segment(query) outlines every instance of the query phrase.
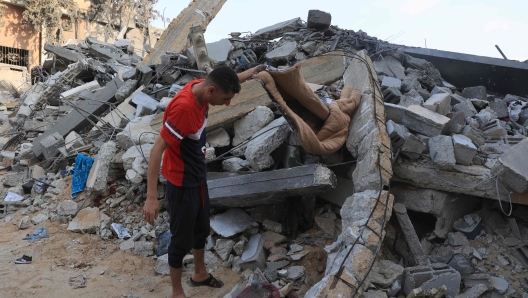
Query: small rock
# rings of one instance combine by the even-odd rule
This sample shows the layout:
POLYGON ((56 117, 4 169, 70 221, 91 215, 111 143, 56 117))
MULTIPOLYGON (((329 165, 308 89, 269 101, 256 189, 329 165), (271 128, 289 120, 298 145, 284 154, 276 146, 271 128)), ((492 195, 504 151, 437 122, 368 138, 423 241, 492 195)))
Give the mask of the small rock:
POLYGON ((22 230, 25 229, 27 229, 33 226, 29 218, 29 216, 24 216, 20 221, 18 225, 18 228, 22 230))
POLYGON ((305 267, 303 266, 291 266, 288 270, 288 272, 286 278, 293 281, 297 280, 303 277, 305 273, 305 267))
POLYGON ((469 245, 469 242, 466 236, 463 234, 459 232, 451 232, 449 233, 448 234, 448 241, 449 245, 454 246, 458 246, 469 245))
POLYGON ((292 244, 291 246, 290 244, 290 249, 287 254, 290 255, 303 250, 303 247, 300 245, 296 244, 292 244))
POLYGON ((146 257, 150 256, 154 254, 154 243, 150 241, 137 241, 134 246, 134 254, 146 257))
POLYGON ((243 240, 239 240, 233 247, 233 249, 235 253, 237 256, 241 256, 244 250, 245 244, 246 242, 243 240))
POLYGON ((500 254, 498 254, 497 257, 498 261, 500 262, 502 266, 508 266, 510 264, 509 261, 508 261, 500 254))
POLYGON ((159 274, 164 275, 169 275, 170 273, 170 267, 168 263, 168 254, 166 254, 161 256, 157 259, 154 271, 159 274))
POLYGON ((194 255, 192 254, 187 254, 183 259, 182 264, 183 262, 183 265, 193 264, 194 262, 194 255))
POLYGON ((275 232, 276 233, 281 234, 283 231, 282 224, 279 223, 268 219, 267 219, 262 222, 263 226, 266 230, 275 232))
POLYGON ((234 241, 227 239, 218 239, 216 242, 215 250, 218 255, 220 256, 223 261, 227 261, 235 243, 234 241))
POLYGON ((48 220, 48 216, 41 213, 37 214, 39 215, 34 216, 31 220, 31 221, 34 225, 38 225, 43 222, 48 220))
POLYGON ((269 282, 273 282, 277 280, 278 278, 278 274, 277 270, 271 270, 267 269, 269 270, 264 271, 264 274, 266 278, 269 282))
POLYGON ((514 237, 507 237, 509 238, 505 238, 503 243, 508 246, 510 247, 514 247, 520 245, 521 243, 522 242, 518 239, 514 237))

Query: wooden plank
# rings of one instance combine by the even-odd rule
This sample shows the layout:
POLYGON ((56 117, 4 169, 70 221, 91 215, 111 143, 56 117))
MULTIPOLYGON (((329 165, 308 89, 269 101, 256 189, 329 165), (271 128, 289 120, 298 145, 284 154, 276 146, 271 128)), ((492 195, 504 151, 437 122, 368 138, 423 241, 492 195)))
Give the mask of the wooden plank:
POLYGON ((282 202, 285 197, 309 195, 313 195, 334 188, 336 184, 336 178, 333 172, 329 169, 322 165, 309 165, 286 169, 278 170, 212 180, 208 181, 208 185, 210 201, 212 207, 230 208, 235 207, 247 207, 260 205, 271 204, 282 202))
POLYGON ((209 23, 211 22, 227 0, 193 0, 178 16, 172 20, 168 27, 163 33, 152 51, 146 56, 142 62, 142 66, 160 63, 160 56, 165 54, 169 51, 179 53, 189 47, 189 43, 187 38, 191 27, 196 26, 201 26, 205 32, 209 23))

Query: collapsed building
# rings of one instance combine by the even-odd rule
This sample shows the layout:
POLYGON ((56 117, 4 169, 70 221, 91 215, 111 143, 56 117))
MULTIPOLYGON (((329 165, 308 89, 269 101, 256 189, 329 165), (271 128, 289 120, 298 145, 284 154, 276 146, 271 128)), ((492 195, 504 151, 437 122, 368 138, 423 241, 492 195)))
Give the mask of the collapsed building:
MULTIPOLYGON (((0 216, 26 230, 47 220, 67 223, 69 232, 95 233, 105 241, 118 241, 120 248, 144 256, 157 256, 156 273, 168 274, 166 244, 168 215, 163 176, 159 177, 158 194, 162 212, 153 227, 142 220, 140 209, 146 194, 146 177, 150 150, 162 126, 163 112, 170 100, 188 81, 206 76, 206 66, 226 65, 239 73, 263 62, 268 68, 244 84, 229 106, 216 106, 209 109, 206 155, 213 232, 206 244, 206 264, 231 268, 247 277, 247 283, 270 283, 285 296, 297 293, 306 297, 492 297, 525 297, 528 292, 528 281, 511 277, 527 271, 526 220, 528 181, 527 147, 528 99, 520 87, 510 92, 507 85, 480 78, 481 84, 467 85, 468 77, 457 78, 453 64, 464 63, 497 69, 527 70, 522 63, 492 59, 476 61, 473 56, 457 57, 444 52, 404 47, 381 41, 361 31, 356 32, 331 25, 331 14, 313 9, 304 23, 299 17, 273 25, 246 36, 232 32, 230 38, 211 43, 189 43, 186 37, 204 42, 200 31, 182 30, 191 19, 206 27, 224 2, 194 1, 171 24, 150 54, 143 60, 126 47, 89 38, 79 44, 46 48, 58 58, 69 61, 67 68, 43 79, 21 94, 16 90, 2 91, 4 113, 2 117, 2 168, 7 171, 0 197, 0 216), (313 246, 325 249, 322 266, 309 268, 299 265, 313 246), (71 199, 59 200, 65 192, 71 199)), ((248 284, 239 284, 226 297, 239 297, 248 284)), ((191 254, 183 262, 193 263, 191 254)))

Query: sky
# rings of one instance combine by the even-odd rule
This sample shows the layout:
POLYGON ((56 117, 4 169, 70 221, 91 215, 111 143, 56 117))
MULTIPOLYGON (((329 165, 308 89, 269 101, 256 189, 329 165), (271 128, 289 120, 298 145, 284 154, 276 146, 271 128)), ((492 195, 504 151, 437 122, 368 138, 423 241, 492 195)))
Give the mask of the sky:
MULTIPOLYGON (((361 30, 372 36, 394 43, 409 46, 423 47, 490 57, 503 58, 494 46, 499 46, 509 60, 528 60, 528 19, 525 15, 528 11, 528 0, 396 0, 373 0, 369 1, 339 0, 227 0, 215 18, 209 25, 205 34, 205 42, 213 42, 223 38, 228 38, 231 32, 255 31, 273 24, 299 17, 306 22, 309 9, 318 9, 332 14, 332 24, 344 29, 357 31, 361 30)), ((167 18, 174 19, 190 2, 186 0, 159 0, 157 8, 167 18)), ((155 27, 164 28, 170 24, 159 19, 152 22, 155 27)))

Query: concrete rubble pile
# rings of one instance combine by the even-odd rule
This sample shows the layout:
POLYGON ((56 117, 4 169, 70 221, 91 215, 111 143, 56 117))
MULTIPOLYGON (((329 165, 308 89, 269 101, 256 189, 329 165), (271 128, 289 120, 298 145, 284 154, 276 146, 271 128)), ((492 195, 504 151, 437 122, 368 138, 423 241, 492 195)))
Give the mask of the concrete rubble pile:
MULTIPOLYGON (((282 70, 301 62, 304 79, 324 103, 339 99, 345 85, 361 91, 361 103, 350 124, 346 145, 332 155, 316 156, 304 150, 293 127, 288 123, 258 80, 245 81, 229 107, 210 107, 207 130, 208 187, 211 200, 211 232, 206 245, 206 265, 213 271, 222 266, 244 275, 246 283, 237 285, 226 297, 235 297, 253 281, 273 283, 285 295, 294 290, 304 297, 360 296, 367 297, 469 297, 528 296, 528 280, 514 280, 515 275, 526 274, 528 228, 525 207, 514 205, 513 217, 504 218, 498 210, 512 208, 505 200, 510 190, 522 195, 528 191, 528 165, 524 156, 527 152, 528 100, 516 95, 495 93, 483 86, 458 88, 445 81, 432 63, 405 53, 401 48, 362 33, 331 26, 331 15, 313 9, 305 22, 297 18, 266 27, 248 36, 231 32, 231 38, 205 45, 213 66, 227 65, 238 73, 264 62, 271 70, 282 70), (475 213, 484 230, 470 237, 454 230, 454 222, 475 213)), ((158 195, 162 212, 153 226, 143 221, 141 209, 146 195, 146 178, 150 151, 162 125, 164 111, 172 98, 189 81, 207 76, 205 71, 198 69, 193 48, 162 54, 155 64, 144 65, 125 39, 110 45, 88 37, 84 43, 62 47, 45 45, 54 58, 45 62, 33 85, 17 99, 9 91, 2 92, 1 137, 1 169, 7 172, 0 190, 0 199, 11 193, 24 197, 18 201, 0 200, 0 217, 26 230, 47 220, 68 224, 68 231, 97 234, 105 241, 114 241, 122 250, 157 259, 155 273, 168 274, 168 259, 160 240, 169 228, 164 176, 159 176, 158 195), (72 179, 78 154, 94 158, 84 190, 72 197, 72 179)), ((193 258, 190 254, 184 260, 185 268, 193 267, 193 258)))

